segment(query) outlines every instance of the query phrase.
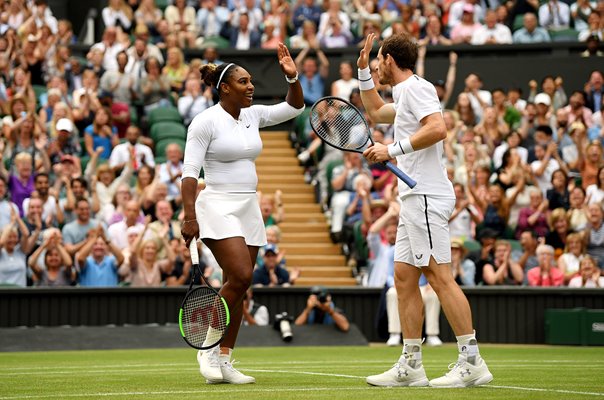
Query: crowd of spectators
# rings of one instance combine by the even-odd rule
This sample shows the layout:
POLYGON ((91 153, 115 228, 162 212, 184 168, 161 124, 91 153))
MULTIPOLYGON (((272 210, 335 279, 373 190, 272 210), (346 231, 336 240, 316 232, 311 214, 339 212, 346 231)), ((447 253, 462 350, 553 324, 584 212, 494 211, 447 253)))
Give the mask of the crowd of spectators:
MULTIPOLYGON (((56 18, 45 0, 0 0, 0 227, 0 284, 28 285, 135 286, 182 285, 190 280, 190 260, 180 235, 180 181, 184 140, 161 146, 152 136, 153 112, 168 107, 177 108, 183 130, 194 116, 216 102, 216 96, 199 80, 199 66, 208 62, 221 64, 217 47, 273 49, 280 40, 299 50, 296 60, 307 105, 326 93, 344 97, 362 109, 353 64, 339 64, 339 79, 326 88, 329 61, 321 49, 357 45, 371 31, 383 38, 403 31, 415 36, 421 46, 418 73, 422 75, 426 46, 466 42, 471 44, 546 41, 562 31, 574 30, 580 40, 602 39, 604 1, 575 3, 519 1, 507 2, 467 0, 437 2, 374 0, 337 1, 177 0, 165 4, 151 0, 110 0, 101 13, 103 37, 82 57, 71 53, 76 38, 70 21, 56 18), (203 48, 203 59, 185 60, 183 49, 203 48)), ((475 73, 466 77, 465 90, 451 102, 457 56, 452 52, 446 82, 434 82, 442 99, 449 135, 444 148, 449 171, 459 197, 451 228, 456 237, 481 243, 489 229, 520 243, 527 229, 536 233, 536 241, 552 245, 557 255, 571 251, 564 249, 570 232, 579 232, 583 250, 574 259, 558 258, 567 283, 582 272, 584 255, 590 254, 596 272, 602 263, 602 215, 594 207, 604 199, 604 178, 601 140, 602 75, 599 70, 586 77, 586 87, 566 89, 561 77, 543 77, 541 84, 531 80, 527 96, 518 88, 486 90, 475 73)), ((321 201, 331 218, 332 236, 360 266, 373 265, 372 254, 363 247, 364 235, 397 195, 392 174, 379 166, 366 166, 362 159, 326 148, 305 129, 299 159, 313 171, 321 201)), ((278 247, 281 234, 277 224, 284 218, 281 192, 259 196, 270 244, 259 253, 256 284, 287 285, 296 281, 300 271, 286 266, 285 253, 278 247)), ((503 263, 483 247, 475 262, 474 283, 485 283, 484 271, 496 270, 503 263)), ((523 267, 523 277, 511 276, 518 283, 530 281, 527 265, 538 265, 537 245, 530 255, 525 250, 516 260, 514 248, 509 256, 523 267)), ((215 285, 220 285, 220 269, 207 248, 202 248, 204 273, 215 285)), ((371 125, 375 141, 391 140, 391 127, 371 125)), ((462 282, 471 282, 465 260, 454 269, 462 282)), ((387 99, 391 89, 376 85, 387 99)))

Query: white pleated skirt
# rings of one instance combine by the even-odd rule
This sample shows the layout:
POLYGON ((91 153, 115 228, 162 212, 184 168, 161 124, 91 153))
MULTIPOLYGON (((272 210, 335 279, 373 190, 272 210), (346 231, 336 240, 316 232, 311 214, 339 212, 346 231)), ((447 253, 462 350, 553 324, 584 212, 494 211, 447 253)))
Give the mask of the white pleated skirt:
POLYGON ((254 246, 264 246, 267 242, 265 228, 256 193, 228 193, 206 190, 201 191, 196 201, 196 213, 200 230, 200 238, 223 239, 233 237, 243 237, 247 245, 254 246))

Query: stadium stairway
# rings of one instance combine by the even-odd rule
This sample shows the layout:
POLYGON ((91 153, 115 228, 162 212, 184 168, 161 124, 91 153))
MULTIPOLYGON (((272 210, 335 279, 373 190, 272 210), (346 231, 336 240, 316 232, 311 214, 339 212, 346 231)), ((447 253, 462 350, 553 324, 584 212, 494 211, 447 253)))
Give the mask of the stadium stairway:
POLYGON ((261 132, 263 147, 262 155, 255 161, 259 182, 258 189, 264 194, 273 194, 278 189, 282 190, 285 219, 279 225, 282 231, 282 237, 279 248, 286 251, 287 269, 300 268, 300 276, 296 281, 296 286, 322 285, 327 286, 356 286, 356 281, 341 252, 340 246, 333 244, 329 235, 329 228, 320 206, 315 200, 314 187, 304 182, 304 169, 298 163, 296 152, 292 147, 287 132, 279 131, 261 132))

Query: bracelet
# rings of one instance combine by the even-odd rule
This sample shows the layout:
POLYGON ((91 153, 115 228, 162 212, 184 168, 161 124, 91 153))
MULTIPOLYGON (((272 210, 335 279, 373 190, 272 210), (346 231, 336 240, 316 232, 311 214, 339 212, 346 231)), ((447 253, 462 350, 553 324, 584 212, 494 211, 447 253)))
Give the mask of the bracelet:
POLYGON ((299 76, 297 71, 296 70, 296 74, 293 78, 289 78, 286 74, 285 77, 286 81, 291 84, 292 84, 298 81, 298 76, 299 76))
POLYGON ((197 222, 197 221, 196 219, 193 219, 189 220, 182 221, 184 222, 182 223, 183 225, 190 222, 197 222))
POLYGON ((397 142, 388 145, 388 152, 389 156, 393 158, 397 156, 402 155, 408 154, 415 151, 411 145, 409 137, 397 142))

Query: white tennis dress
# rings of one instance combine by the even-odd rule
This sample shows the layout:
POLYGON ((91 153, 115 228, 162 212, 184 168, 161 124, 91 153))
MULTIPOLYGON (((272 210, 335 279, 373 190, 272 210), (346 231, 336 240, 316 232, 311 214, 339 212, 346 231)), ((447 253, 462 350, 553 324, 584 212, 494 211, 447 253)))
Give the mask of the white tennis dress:
POLYGON ((203 166, 206 187, 198 196, 196 202, 196 212, 201 238, 220 239, 231 237, 243 237, 247 245, 262 246, 266 243, 266 235, 256 193, 258 181, 254 162, 262 150, 262 143, 259 132, 260 128, 278 124, 293 118, 302 113, 304 108, 297 109, 285 102, 269 106, 257 105, 241 109, 239 119, 235 119, 218 104, 211 107, 198 114, 189 125, 184 155, 183 176, 197 179, 203 166))

